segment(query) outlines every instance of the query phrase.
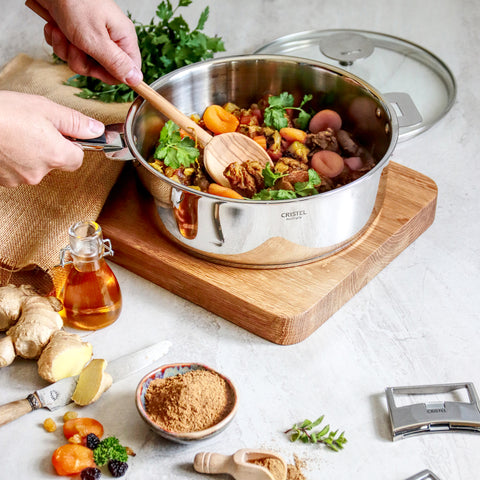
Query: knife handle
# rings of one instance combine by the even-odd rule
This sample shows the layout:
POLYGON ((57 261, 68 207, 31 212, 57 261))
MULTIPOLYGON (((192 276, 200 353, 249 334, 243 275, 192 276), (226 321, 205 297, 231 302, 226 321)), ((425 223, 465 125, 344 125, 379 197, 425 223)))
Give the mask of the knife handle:
POLYGON ((3 425, 16 419, 36 409, 41 408, 41 404, 37 397, 33 393, 25 399, 14 401, 4 405, 0 406, 0 425, 3 425))

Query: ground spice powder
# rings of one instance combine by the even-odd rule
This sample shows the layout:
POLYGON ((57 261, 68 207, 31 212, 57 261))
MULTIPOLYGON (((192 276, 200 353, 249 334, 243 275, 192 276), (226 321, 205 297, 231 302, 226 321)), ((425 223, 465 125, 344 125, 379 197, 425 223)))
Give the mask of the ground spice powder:
POLYGON ((302 472, 303 467, 305 466, 303 461, 299 459, 295 454, 294 457, 294 464, 288 464, 287 467, 287 480, 306 480, 306 478, 302 472))
POLYGON ((162 428, 169 431, 180 433, 192 432, 204 430, 215 425, 225 418, 231 410, 234 400, 234 394, 228 383, 217 373, 206 370, 193 370, 184 374, 180 374, 162 379, 158 378, 150 382, 145 395, 145 404, 146 410, 152 420, 162 428))
POLYGON ((267 457, 249 461, 251 463, 267 468, 270 472, 275 480, 285 480, 286 476, 286 472, 284 464, 278 459, 271 457, 267 457))

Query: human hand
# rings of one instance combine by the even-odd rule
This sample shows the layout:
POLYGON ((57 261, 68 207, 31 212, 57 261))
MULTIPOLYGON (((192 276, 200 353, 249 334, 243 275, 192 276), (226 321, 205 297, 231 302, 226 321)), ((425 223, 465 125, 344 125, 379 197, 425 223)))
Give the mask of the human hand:
POLYGON ((73 171, 79 168, 83 161, 83 152, 81 148, 65 138, 63 135, 83 139, 94 138, 101 135, 105 129, 103 124, 76 111, 55 103, 43 97, 7 91, 0 91, 0 186, 13 187, 22 184, 38 184, 44 176, 54 169, 73 171))
POLYGON ((48 21, 44 30, 47 43, 52 46, 55 54, 68 63, 69 67, 75 72, 82 75, 93 76, 109 84, 125 83, 133 87, 139 84, 143 77, 141 70, 141 56, 138 45, 138 41, 133 23, 112 0, 37 0, 37 3, 46 9, 53 20, 48 21))

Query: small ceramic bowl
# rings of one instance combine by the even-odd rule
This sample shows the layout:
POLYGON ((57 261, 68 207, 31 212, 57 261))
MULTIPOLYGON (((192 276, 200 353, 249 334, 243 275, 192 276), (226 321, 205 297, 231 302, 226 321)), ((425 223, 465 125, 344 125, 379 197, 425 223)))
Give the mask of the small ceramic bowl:
POLYGON ((136 394, 136 407, 141 417, 154 432, 167 439, 177 443, 187 444, 197 441, 206 439, 216 435, 223 431, 230 423, 236 414, 237 408, 237 395, 236 390, 233 384, 228 378, 211 368, 201 364, 195 363, 178 363, 164 365, 150 372, 141 379, 137 387, 136 394), (231 411, 217 424, 207 429, 201 431, 187 432, 175 432, 164 429, 154 422, 147 412, 145 402, 145 395, 151 381, 158 378, 165 378, 189 372, 195 370, 205 370, 213 372, 217 374, 226 381, 232 391, 233 399, 231 411))

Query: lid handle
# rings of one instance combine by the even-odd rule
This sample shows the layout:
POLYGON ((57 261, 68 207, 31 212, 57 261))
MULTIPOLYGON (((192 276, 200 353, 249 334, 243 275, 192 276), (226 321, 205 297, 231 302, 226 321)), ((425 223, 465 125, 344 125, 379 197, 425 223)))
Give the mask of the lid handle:
POLYGON ((383 94, 384 99, 388 101, 397 116, 399 127, 408 127, 420 124, 423 120, 421 115, 415 104, 409 94, 405 92, 392 92, 383 94))

